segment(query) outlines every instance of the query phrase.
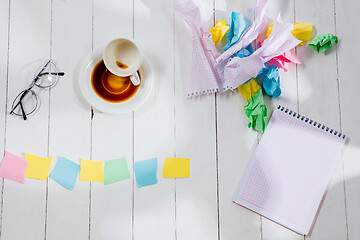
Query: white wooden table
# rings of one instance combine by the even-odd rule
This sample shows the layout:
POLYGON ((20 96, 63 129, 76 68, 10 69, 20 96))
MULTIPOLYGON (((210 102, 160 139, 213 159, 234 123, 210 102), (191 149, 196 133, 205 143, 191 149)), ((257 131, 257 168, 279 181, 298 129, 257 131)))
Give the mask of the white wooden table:
MULTIPOLYGON (((360 88, 358 60, 360 35, 359 24, 360 1, 353 0, 271 0, 271 15, 274 19, 280 9, 284 20, 308 22, 314 25, 314 36, 321 33, 333 33, 339 36, 341 43, 326 55, 317 54, 307 46, 297 48, 296 52, 303 63, 293 67, 281 77, 282 95, 276 100, 266 97, 266 103, 270 111, 278 104, 282 104, 333 128, 342 130, 350 139, 319 214, 311 236, 305 238, 232 203, 232 196, 238 183, 261 136, 247 127, 247 120, 243 114, 244 98, 237 92, 204 96, 189 100, 185 98, 185 82, 189 77, 191 66, 191 33, 185 22, 174 13, 173 0, 0 0, 0 152, 7 150, 19 155, 29 152, 41 156, 54 156, 53 166, 60 155, 79 162, 81 158, 104 160, 126 156, 132 175, 132 179, 106 186, 101 183, 77 182, 73 191, 67 190, 52 180, 44 181, 26 179, 26 184, 20 184, 7 180, 1 180, 1 240, 40 239, 96 239, 233 240, 237 239, 256 240, 296 240, 301 239, 360 240, 360 162, 360 136, 358 104, 360 100, 360 88), (81 59, 94 49, 118 37, 135 38, 153 66, 155 84, 151 95, 145 105, 132 113, 115 116, 100 113, 82 105, 74 88, 81 59), (24 67, 33 61, 52 57, 66 74, 53 89, 40 93, 41 105, 37 113, 25 121, 8 114, 13 99, 27 84, 23 74, 24 67), (131 163, 153 157, 159 158, 158 184, 140 189, 136 186, 131 163), (191 157, 191 178, 178 180, 163 179, 161 170, 166 156, 191 157)), ((229 20, 231 11, 240 11, 251 21, 254 16, 255 0, 203 0, 215 10, 214 20, 229 20)))

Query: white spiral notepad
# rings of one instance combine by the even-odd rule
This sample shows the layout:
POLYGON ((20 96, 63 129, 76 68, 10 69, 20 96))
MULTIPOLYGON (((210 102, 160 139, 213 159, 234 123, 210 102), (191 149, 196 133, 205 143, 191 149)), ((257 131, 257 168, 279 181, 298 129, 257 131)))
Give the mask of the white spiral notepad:
POLYGON ((296 113, 279 105, 275 110, 238 188, 233 201, 238 204, 286 227, 302 235, 308 235, 325 192, 334 173, 345 142, 346 136, 317 122, 296 113))

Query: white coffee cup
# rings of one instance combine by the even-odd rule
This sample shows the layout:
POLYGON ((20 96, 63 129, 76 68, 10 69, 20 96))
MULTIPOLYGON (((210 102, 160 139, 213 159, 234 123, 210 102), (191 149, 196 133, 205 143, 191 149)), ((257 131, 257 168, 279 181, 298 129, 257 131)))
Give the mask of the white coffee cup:
POLYGON ((131 81, 135 86, 140 84, 140 78, 137 72, 140 67, 141 67, 143 58, 142 54, 140 50, 134 42, 128 39, 120 38, 121 39, 116 39, 110 42, 106 47, 104 51, 103 56, 104 63, 106 67, 112 74, 123 77, 128 77, 129 75, 131 81))

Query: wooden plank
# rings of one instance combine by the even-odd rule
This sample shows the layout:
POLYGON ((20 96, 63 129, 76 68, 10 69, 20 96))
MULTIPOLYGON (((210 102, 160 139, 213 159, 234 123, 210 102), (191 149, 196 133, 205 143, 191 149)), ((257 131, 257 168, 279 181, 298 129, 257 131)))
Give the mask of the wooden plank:
MULTIPOLYGON (((297 76, 296 72, 299 65, 289 64, 287 73, 283 69, 279 69, 280 77, 281 95, 277 98, 270 97, 265 94, 264 100, 268 109, 270 116, 277 105, 282 105, 295 111, 297 110, 298 95, 297 94, 297 76)), ((293 2, 289 1, 285 2, 281 0, 273 0, 269 7, 269 16, 270 18, 269 23, 274 23, 280 13, 282 21, 293 23, 294 21, 294 6, 293 2)), ((296 52, 302 46, 300 46, 295 49, 291 50, 294 55, 296 52)), ((304 59, 300 59, 300 61, 305 61, 304 59)))
MULTIPOLYGON (((20 92, 30 85, 36 70, 43 61, 38 61, 50 58, 50 1, 36 0, 34 1, 12 1, 10 5, 10 40, 8 89, 9 103, 7 106, 7 112, 9 112, 13 100, 17 95, 20 92)), ((2 239, 43 239, 45 235, 46 189, 47 182, 31 179, 26 179, 26 184, 21 184, 8 180, 4 180, 3 199, 3 208, 2 239)), ((6 150, 23 157, 25 152, 30 152, 37 155, 46 156, 48 149, 48 106, 49 100, 47 91, 39 91, 39 89, 35 89, 38 93, 41 105, 37 112, 25 121, 18 117, 13 115, 8 115, 7 120, 6 145, 6 150)))
POLYGON ((360 33, 357 25, 360 17, 357 12, 360 6, 360 2, 356 1, 335 1, 336 13, 336 32, 339 37, 340 42, 337 47, 338 53, 338 73, 340 89, 341 119, 342 131, 349 136, 350 140, 344 150, 343 155, 345 182, 348 229, 348 239, 360 239, 360 230, 358 227, 360 220, 360 207, 359 209, 360 191, 359 179, 360 171, 360 165, 358 159, 360 152, 359 148, 360 144, 360 130, 358 124, 360 116, 354 107, 360 99, 358 91, 360 84, 357 78, 360 72, 355 59, 358 54, 360 54, 360 49, 355 47, 360 38, 360 33))
MULTIPOLYGON (((3 54, 0 55, 0 79, 4 79, 0 83, 0 116, 0 157, 1 162, 6 143, 5 141, 6 115, 7 85, 8 71, 8 41, 9 33, 8 29, 9 23, 9 1, 0 1, 0 30, 3 34, 0 37, 0 50, 3 54)), ((3 206, 1 202, 0 211, 0 238, 1 236, 2 216, 3 206)), ((0 198, 2 202, 3 179, 2 177, 0 180, 0 198)))
MULTIPOLYGON (((176 127, 175 131, 176 157, 189 157, 191 161, 190 179, 180 179, 176 180, 176 213, 177 239, 182 240, 189 239, 207 239, 209 240, 218 239, 218 222, 217 199, 217 163, 216 140, 216 117, 215 94, 202 96, 191 99, 186 99, 186 84, 190 77, 191 65, 191 31, 186 23, 177 15, 175 21, 175 121, 176 127)), ((213 9, 213 1, 202 1, 208 8, 213 9)), ((214 23, 213 18, 209 23, 209 29, 214 23)))
MULTIPOLYGON (((79 99, 80 93, 77 87, 78 75, 81 62, 85 55, 91 52, 92 42, 92 6, 91 1, 81 0, 79 1, 53 1, 52 20, 53 24, 52 29, 52 57, 57 63, 60 69, 65 72, 65 76, 61 78, 56 86, 51 90, 50 121, 50 155, 54 156, 53 165, 57 162, 59 156, 63 156, 80 164, 80 158, 90 159, 91 121, 90 107, 82 103, 79 99)), ((69 191, 51 179, 49 179, 48 203, 46 235, 47 239, 89 239, 89 182, 77 182, 73 190, 69 191)))
MULTIPOLYGON (((266 95, 264 98, 265 103, 268 108, 269 115, 270 117, 273 111, 276 106, 281 105, 296 111, 298 110, 297 78, 296 74, 297 66, 293 64, 290 64, 287 72, 285 72, 281 69, 279 69, 280 75, 281 88, 282 92, 280 96, 275 99, 266 95)), ((286 228, 285 228, 274 222, 265 218, 262 218, 262 239, 274 239, 299 240, 304 238, 302 236, 286 228)), ((294 22, 294 5, 293 1, 286 1, 276 0, 271 2, 269 9, 270 22, 274 23, 278 16, 280 14, 283 21, 294 22)), ((296 53, 296 50, 292 50, 293 53, 296 53)))
MULTIPOLYGON (((300 113, 309 117, 316 121, 338 130, 340 129, 340 117, 338 96, 338 92, 336 54, 336 47, 325 55, 317 53, 307 46, 298 49, 299 58, 303 60, 303 64, 299 65, 298 70, 299 94, 299 105, 300 113)), ((345 207, 343 179, 343 171, 340 164, 333 179, 314 226, 312 233, 307 239, 347 239, 347 234, 345 207)), ((331 0, 321 1, 321 3, 317 1, 306 0, 301 2, 296 1, 296 20, 306 22, 312 23, 314 28, 313 37, 319 34, 328 33, 334 33, 335 29, 334 24, 334 2, 331 0), (321 8, 321 15, 317 10, 321 8)))
MULTIPOLYGON (((247 127, 248 122, 243 108, 246 104, 245 99, 237 90, 233 92, 229 91, 225 93, 217 94, 217 124, 218 132, 217 137, 218 157, 218 161, 219 209, 219 227, 220 239, 237 239, 242 238, 251 240, 254 239, 261 239, 261 225, 260 216, 244 208, 238 206, 232 202, 233 196, 254 150, 256 146, 257 135, 255 131, 247 127)), ((216 10, 216 20, 225 20, 229 26, 231 22, 231 11, 241 12, 251 24, 254 19, 254 9, 256 2, 251 0, 238 2, 236 3, 222 0, 216 2, 215 8, 216 10)), ((218 44, 222 46, 226 43, 218 44)))
MULTIPOLYGON (((261 221, 259 216, 247 210, 242 209, 235 211, 238 207, 234 207, 229 203, 223 203, 221 200, 222 195, 226 196, 230 200, 238 184, 233 182, 236 175, 239 182, 256 147, 257 143, 256 132, 247 128, 247 121, 242 108, 246 103, 241 95, 236 92, 235 93, 221 94, 218 95, 218 135, 219 157, 219 170, 220 176, 219 181, 220 189, 220 236, 225 239, 230 238, 235 238, 246 233, 249 239, 286 239, 302 239, 302 237, 289 230, 284 228, 273 222, 263 218, 261 221), (241 154, 242 161, 234 161, 239 155, 239 151, 241 154), (228 138, 229 135, 239 136, 236 139, 228 138), (238 227, 240 222, 243 228, 238 227), (232 150, 237 148, 237 151, 232 150), (238 150, 239 148, 244 150, 238 150)), ((275 99, 265 96, 265 102, 268 108, 269 114, 271 114, 274 107, 280 104, 297 110, 297 95, 296 68, 293 64, 286 73, 280 69, 282 94, 279 98, 275 99)), ((269 14, 272 19, 276 19, 280 11, 284 20, 293 22, 293 4, 285 5, 279 1, 273 1, 269 10, 269 14)), ((252 12, 248 9, 255 9, 254 2, 245 2, 243 6, 233 6, 224 4, 219 13, 224 14, 223 9, 240 11, 246 15, 252 12)), ((248 17, 251 23, 254 17, 248 17)), ((230 17, 230 12, 226 14, 230 17)))
MULTIPOLYGON (((91 198, 91 227, 90 231, 91 239, 132 239, 132 206, 133 184, 131 179, 121 182, 106 186, 102 183, 92 183, 91 198)), ((132 112, 116 116, 95 111, 94 114, 92 130, 93 134, 92 149, 92 154, 93 160, 102 161, 118 158, 125 156, 127 160, 128 165, 132 170, 133 154, 133 116, 132 112)), ((105 44, 116 38, 132 38, 133 32, 133 0, 117 2, 106 0, 106 1, 94 1, 94 49, 104 47, 105 44)))
POLYGON ((164 158, 170 156, 174 156, 175 147, 174 142, 174 70, 173 21, 173 1, 151 0, 134 0, 134 33, 135 39, 138 43, 151 64, 154 76, 154 83, 151 95, 145 104, 135 111, 134 116, 134 161, 139 161, 155 157, 158 157, 158 170, 157 174, 158 184, 151 186, 140 188, 137 187, 134 180, 134 221, 133 230, 134 232, 133 239, 175 239, 175 203, 174 180, 162 178, 162 173, 164 158))

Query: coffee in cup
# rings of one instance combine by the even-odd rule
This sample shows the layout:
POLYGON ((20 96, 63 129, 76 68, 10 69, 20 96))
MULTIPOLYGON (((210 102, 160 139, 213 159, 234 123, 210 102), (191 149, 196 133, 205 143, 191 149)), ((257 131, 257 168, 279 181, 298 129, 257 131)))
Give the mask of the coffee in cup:
MULTIPOLYGON (((112 74, 106 67, 103 60, 100 60, 95 66, 92 72, 91 77, 91 85, 96 95, 105 101, 112 103, 119 103, 124 102, 128 100, 134 96, 138 90, 141 84, 135 86, 132 82, 129 76, 122 77, 112 74)), ((140 82, 141 80, 140 70, 139 70, 136 72, 139 77, 140 82)))

